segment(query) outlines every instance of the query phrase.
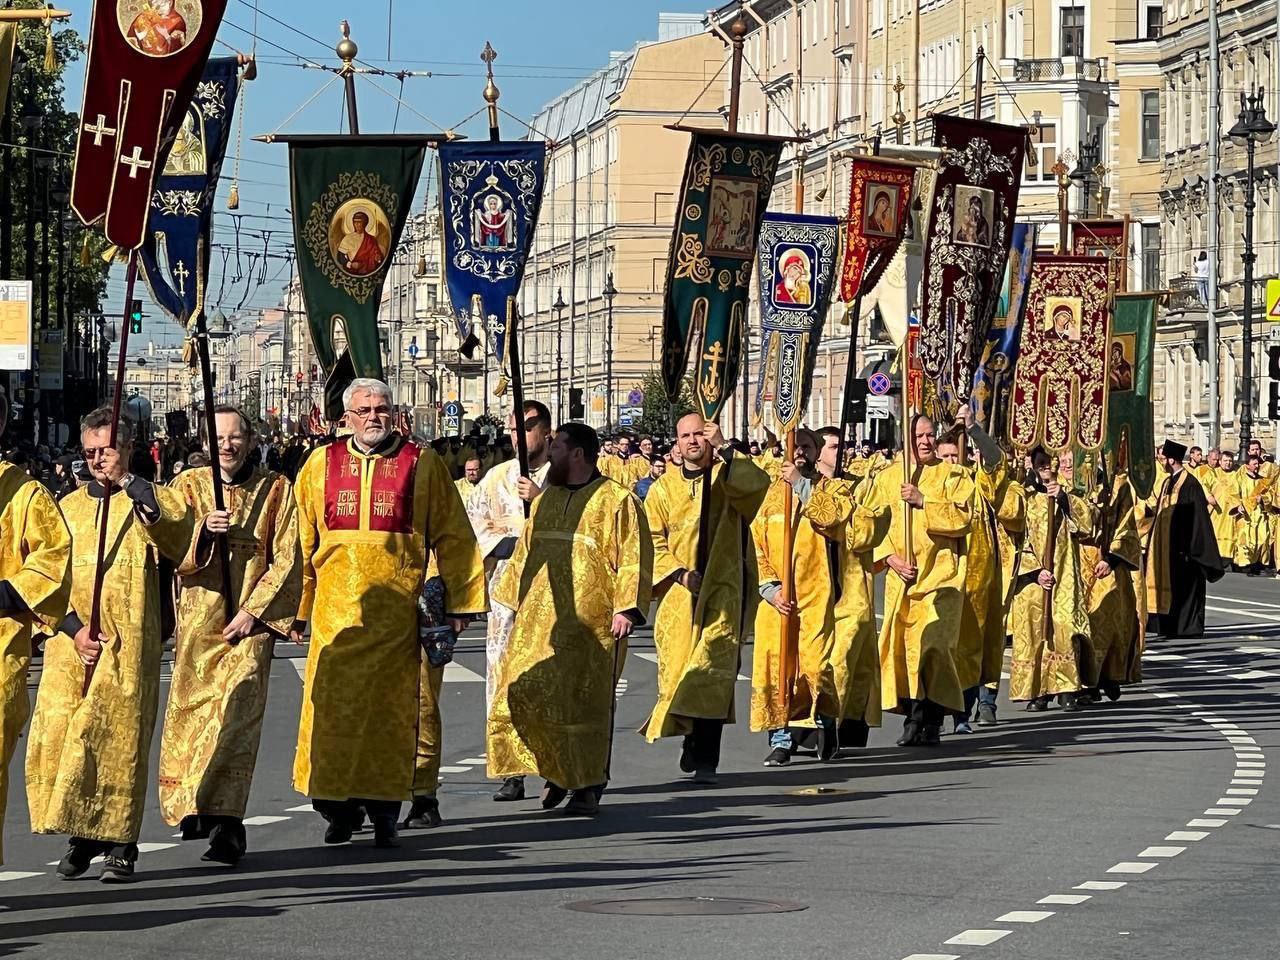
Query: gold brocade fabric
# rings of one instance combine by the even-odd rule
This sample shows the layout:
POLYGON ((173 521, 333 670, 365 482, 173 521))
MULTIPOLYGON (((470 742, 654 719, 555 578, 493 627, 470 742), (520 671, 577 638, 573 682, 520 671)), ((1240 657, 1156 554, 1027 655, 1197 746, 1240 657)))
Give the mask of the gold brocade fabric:
POLYGON ((488 716, 488 774, 495 779, 534 773, 565 789, 578 789, 606 782, 616 683, 625 661, 626 643, 616 641, 611 631, 614 615, 631 612, 647 617, 651 599, 653 571, 653 541, 639 500, 619 483, 600 476, 580 489, 549 485, 539 496, 513 555, 494 590, 493 601, 515 611, 511 635, 499 665, 497 689, 488 716))
POLYGON ((1048 556, 1049 522, 1049 500, 1046 494, 1028 493, 1026 497, 1026 527, 1017 588, 1011 613, 1013 644, 1009 697, 1013 702, 1078 691, 1081 686, 1081 658, 1088 655, 1089 623, 1087 600, 1080 568, 1080 552, 1076 537, 1093 530, 1094 518, 1090 504, 1075 495, 1068 495, 1069 515, 1059 513, 1052 561, 1048 556), (1036 576, 1049 562, 1056 581, 1051 593, 1038 584, 1036 576), (1045 631, 1045 604, 1052 597, 1050 636, 1045 631))
POLYGON ((838 546, 841 591, 834 610, 835 634, 831 660, 834 686, 839 702, 838 720, 861 720, 871 726, 880 726, 882 717, 879 656, 873 602, 874 569, 873 550, 886 534, 889 518, 887 513, 878 518, 861 503, 874 487, 869 480, 856 481, 827 479, 819 482, 803 512, 818 532, 838 546))
POLYGON ((454 481, 456 487, 463 503, 466 504, 471 496, 477 488, 479 484, 470 482, 465 476, 454 481))
POLYGON ((193 512, 195 535, 175 573, 180 579, 173 675, 164 717, 158 777, 161 812, 167 823, 176 825, 189 814, 244 817, 259 746, 275 639, 285 637, 297 611, 301 588, 296 511, 291 486, 285 477, 257 466, 241 485, 224 484, 224 501, 232 516, 228 539, 232 596, 239 598, 234 609, 252 613, 265 628, 231 646, 221 636, 226 623, 221 565, 210 538, 200 536, 205 518, 215 509, 211 469, 185 470, 162 495, 178 497, 193 512))
POLYGON ((1141 578, 1142 550, 1135 518, 1135 492, 1126 475, 1115 476, 1109 501, 1103 502, 1100 490, 1095 493, 1095 524, 1089 535, 1081 540, 1081 568, 1088 600, 1091 656, 1081 662, 1083 684, 1096 687, 1100 682, 1135 683, 1142 679, 1141 662, 1145 632, 1145 603, 1140 602, 1139 591, 1145 592, 1145 581, 1141 578), (1109 576, 1098 578, 1095 573, 1097 564, 1106 558, 1113 569, 1109 576))
POLYGON ((370 497, 378 463, 399 455, 403 441, 381 454, 366 454, 348 440, 345 451, 353 458, 359 484, 361 512, 354 529, 330 530, 326 500, 327 447, 314 451, 300 470, 295 486, 303 577, 299 618, 310 620, 311 634, 293 775, 294 789, 313 798, 339 800, 355 798, 396 801, 410 799, 415 778, 419 709, 419 654, 417 600, 424 582, 429 550, 437 555, 449 614, 475 613, 485 608, 483 568, 475 537, 458 494, 441 459, 428 448, 417 453, 411 503, 396 504, 396 510, 411 511, 412 533, 384 532, 373 528, 370 497))
POLYGON ((53 632, 66 613, 71 588, 70 571, 71 538, 60 510, 46 488, 13 464, 0 462, 0 579, 10 584, 28 609, 23 612, 7 611, 0 619, 0 863, 3 863, 3 827, 8 788, 8 768, 30 712, 27 686, 33 627, 44 633, 53 632))
POLYGON ((1234 558, 1236 549, 1236 519, 1231 513, 1239 505, 1238 470, 1226 471, 1220 468, 1211 468, 1203 485, 1207 498, 1211 497, 1214 502, 1209 504, 1210 518, 1221 557, 1230 560, 1234 558))
POLYGON ((756 559, 751 549, 748 525, 761 505, 769 484, 768 476, 747 457, 733 455, 728 466, 717 460, 712 469, 709 530, 711 538, 701 590, 696 598, 674 579, 680 570, 696 570, 703 476, 686 477, 682 470, 667 473, 651 486, 643 504, 654 542, 654 584, 659 601, 654 630, 659 669, 658 703, 641 731, 651 743, 660 738, 690 733, 692 717, 734 721, 734 691, 740 663, 741 643, 749 627, 758 597, 756 559))
POLYGON ((1268 563, 1271 555, 1271 538, 1270 521, 1265 504, 1270 496, 1271 484, 1260 475, 1256 478, 1250 477, 1244 469, 1233 472, 1236 479, 1236 499, 1245 514, 1235 520, 1235 549, 1233 561, 1239 567, 1268 563))
MULTIPOLYGON (((27 753, 27 794, 33 832, 65 834, 114 843, 136 842, 141 827, 150 748, 156 720, 162 647, 157 543, 171 560, 183 556, 192 536, 191 517, 173 497, 158 497, 163 516, 144 531, 126 495, 117 491, 111 498, 101 606, 101 633, 106 637, 86 697, 83 693, 84 669, 70 637, 61 632, 48 640, 27 753)), ((90 623, 101 500, 82 487, 60 501, 72 539, 70 607, 85 625, 90 623)))
MULTIPOLYGON (((799 720, 803 726, 815 724, 818 715, 837 717, 841 708, 834 681, 834 594, 825 538, 816 530, 814 522, 802 511, 799 497, 793 496, 790 522, 794 531, 793 555, 794 565, 793 595, 796 605, 798 664, 786 711, 779 688, 782 683, 781 664, 784 620, 772 604, 761 601, 757 606, 755 617, 750 724, 751 731, 773 730, 799 720)), ((785 523, 784 514, 785 482, 779 479, 770 485, 765 500, 750 525, 758 566, 760 583, 782 582, 786 559, 784 547, 785 523)), ((822 505, 824 510, 830 508, 830 496, 822 505)))
POLYGON ((965 548, 965 601, 956 656, 956 665, 962 689, 969 689, 983 683, 997 683, 1001 677, 1004 640, 1003 600, 996 512, 995 506, 1008 484, 1007 470, 1003 459, 989 471, 983 467, 965 468, 974 479, 973 520, 965 548))
POLYGON ((422 656, 419 668, 419 714, 412 793, 414 797, 422 796, 433 797, 437 794, 441 762, 443 730, 439 704, 445 666, 434 667, 422 656))
MULTIPOLYGON (((972 524, 973 482, 963 468, 941 462, 912 468, 919 474, 916 484, 925 501, 924 509, 912 509, 912 542, 917 578, 909 586, 889 568, 885 573, 884 621, 879 636, 882 702, 886 711, 899 712, 903 701, 928 699, 952 711, 963 711, 963 693, 955 661, 959 626, 963 615, 966 572, 964 545, 972 524)), ((883 563, 891 554, 907 559, 904 525, 903 468, 901 454, 876 475, 866 508, 878 518, 888 517, 888 530, 874 552, 876 563, 883 563)))

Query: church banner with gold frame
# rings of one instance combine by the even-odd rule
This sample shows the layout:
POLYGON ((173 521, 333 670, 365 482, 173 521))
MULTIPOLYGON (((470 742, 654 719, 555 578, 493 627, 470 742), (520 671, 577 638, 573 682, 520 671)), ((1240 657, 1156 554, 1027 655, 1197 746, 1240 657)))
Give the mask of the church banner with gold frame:
POLYGON ((1010 440, 1016 448, 1025 450, 1040 446, 1055 454, 1072 450, 1097 451, 1106 440, 1108 391, 1107 361, 1109 349, 1111 298, 1108 288, 1108 266, 1102 258, 1040 255, 1033 265, 1021 341, 1021 351, 1015 370, 1010 416, 1010 440))
POLYGON ((797 427, 807 406, 817 348, 831 299, 839 240, 838 220, 828 217, 768 213, 761 228, 757 268, 761 318, 761 362, 754 409, 757 422, 762 419, 766 404, 770 405, 780 432, 797 427))
POLYGON ((1007 417, 1014 370, 1019 354, 1026 303, 1037 238, 1036 224, 1017 223, 1013 226, 1011 247, 1004 286, 994 320, 990 326, 979 365, 975 372, 971 401, 976 421, 998 442, 1007 443, 1008 428, 1007 417))
POLYGON ((1107 448, 1113 471, 1126 471, 1140 498, 1150 496, 1155 483, 1154 448, 1154 410, 1152 393, 1156 310, 1159 294, 1151 292, 1116 295, 1108 356, 1107 448))
POLYGON ((942 149, 928 222, 920 317, 920 361, 925 377, 934 384, 938 396, 951 408, 968 401, 995 310, 1007 263, 1027 143, 1026 129, 949 115, 934 115, 934 145, 942 149))
POLYGON ((908 220, 916 167, 876 157, 855 157, 851 165, 849 212, 845 235, 845 252, 841 278, 841 300, 851 302, 875 287, 902 241, 908 220))
POLYGON ((239 90, 239 71, 236 57, 210 59, 190 105, 185 112, 152 199, 149 223, 138 261, 155 303, 173 319, 188 324, 204 309, 204 295, 210 267, 212 211, 239 90))
MULTIPOLYGON (((288 144, 294 236, 298 270, 313 348, 330 381, 325 397, 336 395, 334 377, 341 359, 349 360, 337 377, 384 377, 377 321, 383 283, 396 252, 421 174, 427 147, 436 144, 437 138, 426 135, 291 135, 272 138, 288 144)), ((326 415, 334 421, 343 413, 330 403, 326 415)))
POLYGON ((1079 256, 1107 256, 1115 292, 1122 293, 1127 291, 1130 221, 1127 217, 1122 219, 1080 220, 1072 223, 1072 254, 1079 256))
POLYGON ((735 387, 738 376, 756 246, 784 139, 772 137, 676 127, 691 133, 690 150, 678 204, 665 286, 663 338, 663 379, 669 397, 677 397, 692 353, 694 362, 693 391, 698 409, 708 419, 715 419, 735 387))

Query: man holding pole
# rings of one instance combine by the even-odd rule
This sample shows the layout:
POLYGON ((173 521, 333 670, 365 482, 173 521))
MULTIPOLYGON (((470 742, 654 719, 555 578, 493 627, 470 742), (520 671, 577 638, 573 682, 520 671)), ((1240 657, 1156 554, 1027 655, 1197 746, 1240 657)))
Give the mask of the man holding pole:
POLYGON ((660 597, 654 632, 659 664, 659 698, 642 732, 649 742, 675 735, 684 736, 680 767, 700 784, 715 784, 723 725, 734 718, 734 688, 757 579, 756 566, 746 528, 763 502, 769 483, 768 476, 747 457, 738 455, 725 440, 718 424, 692 412, 679 420, 675 428, 683 466, 662 476, 650 489, 644 504, 654 544, 655 593, 660 597), (704 501, 703 484, 712 484, 704 501))
POLYGON ((510 636, 499 663, 498 684, 488 716, 488 768, 490 776, 503 778, 536 774, 545 778, 542 807, 551 810, 570 794, 566 812, 594 816, 608 778, 613 732, 615 687, 624 663, 627 637, 647 616, 652 588, 653 546, 643 508, 625 486, 600 474, 597 468, 598 440, 590 426, 572 422, 561 425, 551 444, 547 486, 535 503, 512 556, 494 588, 493 601, 515 611, 510 636))

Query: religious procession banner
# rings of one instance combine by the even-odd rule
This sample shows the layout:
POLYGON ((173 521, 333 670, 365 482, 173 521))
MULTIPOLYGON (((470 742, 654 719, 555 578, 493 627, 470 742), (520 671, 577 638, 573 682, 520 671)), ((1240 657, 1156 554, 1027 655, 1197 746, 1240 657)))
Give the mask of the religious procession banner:
POLYGON ((12 75, 14 54, 18 35, 18 23, 0 23, 0 115, 4 114, 10 90, 12 75))
POLYGON ((941 401, 952 409, 969 399, 1006 268, 1028 136, 1025 129, 948 115, 934 115, 934 145, 942 149, 928 222, 921 305, 920 360, 925 377, 932 382, 941 401))
POLYGON ((807 405, 817 347, 832 294, 839 240, 839 226, 836 218, 770 213, 765 215, 759 239, 758 269, 763 357, 755 402, 755 415, 758 422, 763 416, 765 405, 769 403, 781 432, 798 426, 807 405))
POLYGON ((271 138, 288 144, 295 245, 299 273, 313 348, 329 379, 327 412, 330 419, 337 419, 343 411, 333 409, 332 396, 342 391, 340 385, 355 377, 384 378, 377 320, 382 288, 410 210, 428 146, 436 139, 423 135, 287 136, 271 138), (335 345, 335 336, 340 329, 346 346, 340 351, 335 345), (339 370, 339 361, 344 357, 350 361, 339 370))
POLYGON ((1079 256, 1102 256, 1108 258, 1115 291, 1119 293, 1127 290, 1128 271, 1129 229, 1130 222, 1127 217, 1123 219, 1084 220, 1074 222, 1072 228, 1072 254, 1079 256))
POLYGON ((845 235, 845 253, 841 279, 841 299, 850 303, 874 288, 902 241, 908 223, 915 173, 914 166, 869 156, 854 158, 851 166, 849 212, 845 235))
POLYGON ((1014 370, 1018 358, 1028 289, 1037 239, 1037 229, 1035 224, 1016 223, 1013 228, 1011 245, 1004 286, 993 322, 989 328, 980 363, 975 373, 971 401, 976 421, 997 441, 1006 442, 1008 432, 1007 415, 1014 370))
POLYGON ((502 394, 506 387, 506 332, 509 301, 519 290, 537 224, 545 182, 547 147, 544 142, 450 142, 440 144, 442 203, 444 212, 445 276, 464 353, 469 356, 476 343, 475 327, 484 330, 498 369, 503 372, 494 394, 502 394))
POLYGON ((1021 341, 1021 351, 1015 370, 1010 416, 1010 440, 1016 449, 1026 450, 1041 446, 1052 453, 1064 453, 1074 447, 1084 451, 1098 451, 1106 439, 1109 337, 1111 304, 1107 262, 1097 257, 1040 255, 1033 264, 1021 341))
POLYGON ((165 166, 170 148, 200 82, 228 0, 95 0, 69 206, 86 226, 102 222, 106 240, 122 249, 135 250, 144 242, 154 185, 165 166))
POLYGON ((677 398, 692 351, 694 363, 693 390, 698 409, 707 420, 716 418, 737 382, 756 245, 784 139, 677 127, 693 134, 678 205, 665 286, 663 341, 663 378, 669 397, 677 398))
POLYGON ((1153 397, 1153 360, 1156 312, 1159 294, 1150 292, 1116 295, 1107 364, 1108 395, 1106 448, 1115 472, 1126 471, 1140 498, 1150 497, 1155 480, 1155 468, 1151 452, 1154 448, 1153 397))
POLYGON ((158 306, 179 323, 191 323, 204 309, 204 297, 210 265, 212 213, 217 186, 234 115, 239 86, 238 61, 233 57, 209 59, 202 79, 184 115, 154 192, 149 224, 139 258, 144 277, 158 306))

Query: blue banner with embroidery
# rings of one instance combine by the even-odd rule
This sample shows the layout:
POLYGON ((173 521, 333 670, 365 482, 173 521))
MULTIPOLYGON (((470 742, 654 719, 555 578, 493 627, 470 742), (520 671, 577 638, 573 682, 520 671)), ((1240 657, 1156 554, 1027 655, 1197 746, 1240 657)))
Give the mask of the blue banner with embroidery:
POLYGON ((148 227, 138 256, 145 280, 157 305, 179 323, 190 323, 204 308, 204 297, 210 265, 212 213, 218 181, 232 127, 239 82, 237 59, 231 57, 210 59, 189 107, 177 128, 173 146, 152 195, 148 227))
POLYGON ((506 388, 506 332, 510 301, 519 290, 538 219, 545 180, 547 148, 543 142, 515 141, 507 142, 450 142, 439 145, 445 251, 444 272, 463 350, 468 356, 476 343, 475 326, 479 323, 499 370, 503 372, 494 393, 501 394, 506 388))
POLYGON ((808 402, 817 348, 833 290, 839 245, 839 224, 835 218, 790 214, 766 213, 763 220, 758 247, 758 271, 762 357, 755 401, 755 418, 759 423, 769 403, 781 432, 798 427, 808 402))
POLYGON ((1019 354, 1027 295, 1037 239, 1037 228, 1035 224, 1015 223, 1012 229, 1010 251, 1004 286, 999 299, 996 315, 989 329, 980 362, 975 372, 971 401, 976 421, 995 439, 1007 447, 1009 406, 1014 370, 1019 354))

